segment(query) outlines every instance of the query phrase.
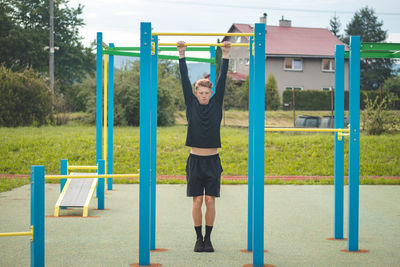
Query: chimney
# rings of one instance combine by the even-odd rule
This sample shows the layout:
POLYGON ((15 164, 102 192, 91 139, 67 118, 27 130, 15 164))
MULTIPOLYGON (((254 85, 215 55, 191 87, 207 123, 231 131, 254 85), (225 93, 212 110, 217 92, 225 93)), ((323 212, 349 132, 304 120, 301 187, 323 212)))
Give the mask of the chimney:
POLYGON ((268 24, 267 23, 267 13, 263 13, 263 14, 260 18, 260 23, 268 24))
POLYGON ((282 27, 291 27, 291 20, 288 20, 284 19, 283 15, 282 18, 279 22, 279 26, 282 27))

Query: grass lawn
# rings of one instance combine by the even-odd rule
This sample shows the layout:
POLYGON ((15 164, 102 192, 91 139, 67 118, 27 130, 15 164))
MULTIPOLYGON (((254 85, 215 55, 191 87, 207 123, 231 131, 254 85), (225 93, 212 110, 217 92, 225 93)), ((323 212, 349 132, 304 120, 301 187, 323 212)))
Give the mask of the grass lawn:
MULTIPOLYGON (((47 174, 58 174, 60 170, 60 159, 68 159, 71 165, 95 165, 95 127, 71 123, 70 126, 52 126, 40 127, 0 128, 1 141, 0 150, 0 174, 30 174, 30 165, 45 165, 47 174)), ((266 133, 265 138, 266 142, 265 147, 265 173, 269 176, 333 176, 334 162, 334 134, 274 133, 266 133)), ((360 144, 360 176, 400 176, 400 134, 394 135, 368 136, 362 134, 360 144)), ((185 175, 185 167, 189 149, 184 146, 186 135, 186 125, 177 125, 170 127, 158 127, 157 134, 158 138, 157 151, 157 175, 185 175)), ((220 153, 224 170, 223 175, 247 175, 247 159, 248 129, 235 127, 221 127, 222 147, 220 153)), ((137 173, 139 168, 139 127, 114 127, 114 173, 137 173)), ((293 113, 282 111, 270 112, 275 123, 282 122, 273 126, 290 126, 293 113)), ((226 117, 226 121, 236 118, 237 122, 244 123, 247 119, 245 111, 228 111, 226 117)), ((25 181, 4 181, 0 175, 0 187, 8 188, 17 186, 25 181)), ((348 159, 348 147, 346 143, 345 148, 345 176, 348 172, 348 167, 346 163, 348 159)), ((325 115, 320 113, 303 112, 312 115, 325 115)), ((163 183, 174 183, 174 180, 170 180, 163 183)), ((242 180, 230 183, 243 183, 242 180)), ((177 113, 178 121, 181 113, 177 113)), ((287 183, 276 181, 273 183, 287 183)))

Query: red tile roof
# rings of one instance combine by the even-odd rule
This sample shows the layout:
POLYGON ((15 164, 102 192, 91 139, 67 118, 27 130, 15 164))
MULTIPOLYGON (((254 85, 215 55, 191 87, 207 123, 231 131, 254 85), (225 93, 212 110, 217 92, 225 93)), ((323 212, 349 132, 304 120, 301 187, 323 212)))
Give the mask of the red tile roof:
MULTIPOLYGON (((313 56, 326 56, 333 57, 334 55, 335 45, 343 45, 344 43, 331 33, 328 29, 322 28, 287 27, 279 26, 272 26, 266 25, 266 55, 290 55, 313 56)), ((253 32, 253 27, 248 24, 233 24, 228 32, 231 32, 235 30, 238 32, 247 33, 253 32)))

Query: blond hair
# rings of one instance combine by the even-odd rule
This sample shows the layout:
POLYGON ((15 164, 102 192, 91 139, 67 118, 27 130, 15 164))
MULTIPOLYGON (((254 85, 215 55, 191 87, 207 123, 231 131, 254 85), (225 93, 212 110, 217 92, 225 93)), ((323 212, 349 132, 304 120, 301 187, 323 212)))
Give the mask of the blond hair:
POLYGON ((204 78, 200 79, 195 83, 195 88, 197 91, 198 87, 206 87, 210 88, 210 91, 213 87, 213 83, 209 80, 204 78))

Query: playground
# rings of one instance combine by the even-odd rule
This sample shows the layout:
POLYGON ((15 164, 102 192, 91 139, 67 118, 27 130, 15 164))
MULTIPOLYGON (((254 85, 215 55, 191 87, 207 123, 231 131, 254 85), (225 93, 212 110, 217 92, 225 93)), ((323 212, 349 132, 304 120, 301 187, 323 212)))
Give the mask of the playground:
MULTIPOLYGON (((348 253, 340 251, 347 248, 347 242, 326 240, 326 238, 333 237, 333 186, 294 186, 270 185, 265 187, 265 235, 264 248, 269 251, 263 254, 265 263, 277 266, 398 266, 400 262, 400 213, 398 206, 400 199, 400 186, 360 186, 360 233, 359 248, 368 250, 368 253, 348 253)), ((53 217, 54 204, 59 196, 59 184, 46 184, 45 227, 46 266, 127 266, 138 262, 138 215, 139 185, 114 185, 114 191, 106 193, 107 209, 100 212, 95 204, 91 205, 88 218, 81 218, 81 209, 62 210, 62 217, 57 218, 53 217)), ((252 254, 239 251, 246 248, 247 185, 223 185, 221 189, 221 198, 217 200, 218 217, 214 239, 215 253, 192 253, 194 234, 190 217, 191 199, 185 197, 185 185, 158 185, 157 219, 157 248, 168 249, 161 252, 151 252, 151 263, 159 263, 163 266, 241 266, 252 263, 252 254)), ((28 228, 29 221, 30 185, 26 185, 8 192, 0 193, 0 214, 8 214, 0 218, 0 229, 15 231, 28 228)), ((0 242, 0 266, 28 266, 30 261, 29 242, 27 237, 7 238, 7 242, 0 242)), ((345 207, 347 204, 347 187, 345 187, 345 207)), ((347 224, 345 224, 345 236, 347 236, 347 224)))
MULTIPOLYGON (((140 173, 118 174, 113 173, 113 56, 129 48, 114 47, 112 43, 103 50, 102 33, 97 33, 97 95, 96 102, 96 165, 70 165, 67 159, 61 159, 60 175, 45 175, 45 166, 31 166, 31 188, 24 186, 9 192, 1 193, 0 212, 8 215, 0 221, 0 227, 15 233, 1 233, 2 236, 31 236, 31 257, 25 237, 14 238, 11 242, 2 242, 1 258, 5 266, 15 265, 48 266, 174 266, 359 266, 399 265, 400 218, 396 206, 400 188, 388 186, 359 187, 360 131, 360 55, 368 57, 368 51, 385 51, 389 48, 373 44, 361 45, 359 36, 351 36, 349 53, 345 53, 345 45, 336 45, 335 56, 335 129, 264 128, 265 96, 265 25, 257 22, 253 33, 231 35, 249 37, 249 43, 231 45, 249 47, 250 65, 249 97, 248 186, 224 186, 221 193, 224 197, 218 201, 218 230, 214 236, 216 253, 208 256, 194 255, 192 250, 193 232, 190 216, 191 198, 185 198, 185 185, 170 185, 156 186, 157 152, 157 78, 158 46, 175 46, 175 43, 158 43, 158 36, 194 35, 215 36, 228 35, 224 33, 152 33, 151 23, 141 23, 140 70, 140 173), (335 151, 334 157, 335 185, 318 187, 308 186, 265 186, 265 132, 280 132, 284 131, 334 133, 335 151), (344 57, 350 58, 350 128, 344 128, 344 57), (344 140, 349 141, 349 186, 344 187, 344 140), (140 177, 140 185, 113 185, 113 178, 140 177), (45 179, 61 179, 60 185, 45 184, 45 179), (27 232, 15 232, 29 225, 29 205, 31 230, 27 232), (90 202, 96 194, 97 200, 90 202), (26 252, 19 249, 26 246, 26 252)), ((222 44, 187 43, 186 46, 221 46, 222 44)), ((379 52, 375 57, 387 57, 379 52)))

